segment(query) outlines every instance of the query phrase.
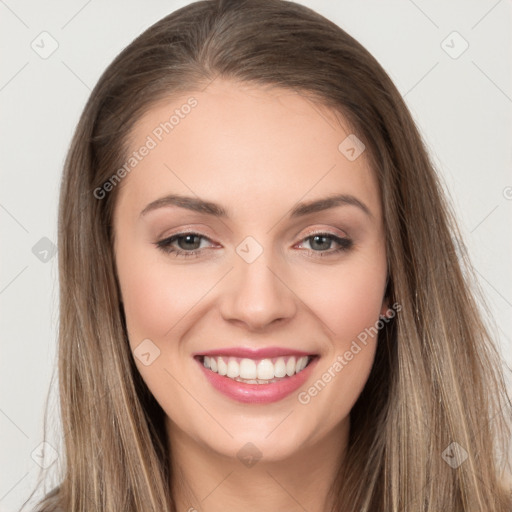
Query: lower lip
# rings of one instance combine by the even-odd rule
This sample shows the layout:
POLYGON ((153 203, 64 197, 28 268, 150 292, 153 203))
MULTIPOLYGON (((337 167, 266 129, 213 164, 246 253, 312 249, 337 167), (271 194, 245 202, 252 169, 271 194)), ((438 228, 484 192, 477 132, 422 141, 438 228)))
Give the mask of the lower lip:
POLYGON ((283 399, 295 391, 303 385, 310 375, 319 358, 315 357, 304 370, 292 376, 270 384, 249 384, 236 381, 228 377, 222 376, 206 368, 200 360, 196 360, 210 384, 217 390, 223 394, 237 401, 245 403, 271 403, 283 399))

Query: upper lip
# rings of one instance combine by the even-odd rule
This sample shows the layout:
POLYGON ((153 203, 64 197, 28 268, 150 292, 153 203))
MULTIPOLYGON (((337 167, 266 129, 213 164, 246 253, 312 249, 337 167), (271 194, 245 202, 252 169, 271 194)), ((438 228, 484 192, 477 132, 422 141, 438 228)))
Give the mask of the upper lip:
POLYGON ((259 359, 273 358, 283 356, 311 356, 316 354, 311 352, 307 352, 289 348, 277 347, 251 348, 237 347, 229 347, 225 348, 214 349, 197 353, 193 356, 220 356, 246 358, 258 360, 259 359))

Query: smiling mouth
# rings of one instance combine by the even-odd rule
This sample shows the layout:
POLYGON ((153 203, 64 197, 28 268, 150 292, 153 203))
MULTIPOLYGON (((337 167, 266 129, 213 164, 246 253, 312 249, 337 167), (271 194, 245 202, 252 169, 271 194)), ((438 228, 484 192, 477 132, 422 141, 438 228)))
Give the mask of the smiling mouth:
POLYGON ((308 356, 285 356, 261 359, 240 358, 228 356, 197 356, 197 358, 203 365, 207 369, 217 374, 228 378, 238 382, 249 384, 269 384, 287 379, 301 372, 318 356, 314 355, 308 356))

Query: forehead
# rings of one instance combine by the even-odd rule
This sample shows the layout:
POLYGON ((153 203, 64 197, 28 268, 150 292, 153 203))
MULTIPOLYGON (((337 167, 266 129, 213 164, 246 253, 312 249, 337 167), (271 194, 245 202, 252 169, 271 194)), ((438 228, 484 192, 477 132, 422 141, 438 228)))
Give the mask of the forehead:
POLYGON ((129 140, 130 152, 138 153, 134 165, 120 186, 118 202, 143 208, 146 203, 168 193, 181 193, 221 202, 231 211, 267 209, 273 206, 290 207, 301 199, 308 200, 336 192, 356 195, 367 203, 375 216, 380 217, 380 207, 377 183, 364 151, 356 158, 345 150, 354 145, 357 156, 362 147, 353 144, 354 136, 349 126, 341 116, 292 90, 243 84, 217 79, 204 90, 185 93, 181 97, 161 101, 149 109, 134 126, 129 140), (150 148, 142 158, 139 150, 145 146, 150 148))

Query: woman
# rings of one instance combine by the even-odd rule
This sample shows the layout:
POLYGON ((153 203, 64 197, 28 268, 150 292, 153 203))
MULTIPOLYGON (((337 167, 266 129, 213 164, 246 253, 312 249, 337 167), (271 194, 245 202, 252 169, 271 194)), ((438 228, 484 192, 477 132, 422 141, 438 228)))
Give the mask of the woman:
POLYGON ((43 500, 38 510, 94 511, 255 510, 364 511, 509 511, 512 503, 503 481, 507 452, 506 393, 498 357, 472 295, 465 250, 422 140, 398 91, 375 59, 345 31, 307 8, 278 0, 256 1, 198 1, 175 12, 150 27, 116 58, 99 80, 83 112, 65 164, 59 215, 60 328, 59 369, 66 462, 61 484, 43 500))

